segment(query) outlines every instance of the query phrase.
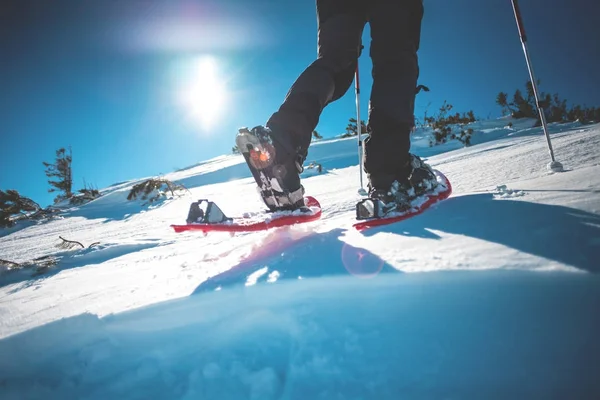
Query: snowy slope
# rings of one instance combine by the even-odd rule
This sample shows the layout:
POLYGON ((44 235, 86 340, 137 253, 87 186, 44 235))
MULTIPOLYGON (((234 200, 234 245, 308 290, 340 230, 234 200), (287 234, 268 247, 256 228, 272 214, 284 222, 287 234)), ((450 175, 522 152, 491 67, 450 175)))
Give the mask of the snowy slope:
POLYGON ((358 184, 356 139, 323 140, 312 144, 307 161, 318 161, 326 172, 303 180, 308 193, 318 198, 324 207, 322 220, 302 226, 248 234, 174 234, 168 225, 184 221, 190 201, 209 197, 231 216, 263 207, 241 156, 222 156, 164 176, 188 186, 190 193, 151 208, 125 199, 135 181, 119 183, 103 190, 104 196, 87 205, 69 210, 60 220, 0 232, 0 258, 19 262, 57 253, 58 236, 100 245, 92 249, 62 252, 59 267, 37 277, 29 271, 3 271, 0 283, 0 398, 165 398, 264 399, 287 398, 599 398, 600 346, 595 334, 600 323, 600 126, 551 125, 554 150, 568 172, 553 175, 545 169, 549 157, 540 128, 532 128, 532 121, 515 121, 514 128, 505 128, 507 120, 476 122, 472 147, 462 148, 455 143, 428 148, 426 132, 416 131, 412 148, 449 177, 454 187, 453 197, 408 221, 360 233, 352 229, 358 184))

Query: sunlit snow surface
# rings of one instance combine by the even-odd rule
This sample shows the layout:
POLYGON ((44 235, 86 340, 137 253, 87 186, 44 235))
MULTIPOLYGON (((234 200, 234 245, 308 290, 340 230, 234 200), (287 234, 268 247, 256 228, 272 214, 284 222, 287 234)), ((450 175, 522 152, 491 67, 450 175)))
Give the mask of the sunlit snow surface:
POLYGON ((321 164, 325 172, 305 178, 304 186, 324 207, 319 222, 255 233, 175 234, 168 225, 184 222, 190 202, 204 197, 216 202, 228 216, 239 216, 264 208, 241 156, 222 156, 164 176, 187 186, 191 192, 152 207, 125 200, 131 187, 140 180, 116 184, 103 190, 104 196, 47 223, 23 225, 0 232, 0 259, 22 262, 54 253, 60 257, 59 266, 35 277, 32 270, 0 272, 0 399, 411 399, 600 398, 600 276, 600 125, 551 125, 554 152, 567 171, 554 174, 547 169, 549 155, 541 130, 528 121, 513 121, 513 128, 506 128, 507 119, 475 123, 474 145, 464 149, 455 143, 429 148, 427 132, 415 132, 412 150, 445 174, 453 184, 453 196, 411 220, 358 233, 352 227, 359 187, 356 139, 315 141, 307 159, 321 164), (87 244, 101 242, 90 250, 62 251, 55 248, 60 236, 87 244))

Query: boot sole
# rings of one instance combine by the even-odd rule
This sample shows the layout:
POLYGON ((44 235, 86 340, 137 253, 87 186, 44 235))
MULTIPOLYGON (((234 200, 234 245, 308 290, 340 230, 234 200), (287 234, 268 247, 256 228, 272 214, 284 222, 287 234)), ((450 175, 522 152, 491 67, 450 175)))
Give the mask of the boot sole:
POLYGON ((260 171, 273 166, 275 159, 275 149, 269 137, 258 137, 247 129, 245 128, 241 128, 236 138, 236 144, 241 153, 245 156, 249 165, 255 169, 260 171))
POLYGON ((275 193, 286 193, 279 186, 277 177, 281 174, 281 166, 276 164, 276 152, 271 139, 268 135, 257 135, 246 128, 240 129, 236 138, 236 145, 244 157, 247 164, 260 190, 260 194, 263 200, 271 211, 286 210, 292 210, 300 208, 293 204, 286 205, 281 203, 281 201, 275 193))

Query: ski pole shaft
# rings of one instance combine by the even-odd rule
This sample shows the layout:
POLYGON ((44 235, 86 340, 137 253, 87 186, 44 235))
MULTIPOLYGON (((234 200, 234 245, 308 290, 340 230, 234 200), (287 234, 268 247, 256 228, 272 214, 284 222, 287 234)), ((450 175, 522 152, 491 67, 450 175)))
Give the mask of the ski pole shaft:
POLYGON ((540 105, 539 96, 537 85, 532 67, 527 44, 527 39, 521 14, 520 9, 518 4, 518 0, 511 0, 519 33, 528 69, 536 103, 543 129, 546 139, 552 163, 556 163, 550 137, 547 126, 544 110, 540 105))
POLYGON ((364 191, 363 184, 363 154, 362 131, 362 126, 360 114, 360 89, 359 72, 358 61, 355 72, 356 111, 357 109, 357 134, 358 142, 359 164, 360 186, 360 191, 364 191))

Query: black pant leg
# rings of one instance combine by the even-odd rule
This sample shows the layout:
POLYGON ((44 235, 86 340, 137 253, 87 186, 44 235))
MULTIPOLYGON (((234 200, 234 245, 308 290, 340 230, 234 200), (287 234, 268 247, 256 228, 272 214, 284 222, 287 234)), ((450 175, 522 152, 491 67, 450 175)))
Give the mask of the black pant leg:
POLYGON ((421 21, 423 14, 422 0, 372 0, 368 18, 371 30, 371 49, 373 84, 369 107, 369 119, 368 128, 370 135, 365 142, 365 170, 372 186, 384 188, 406 173, 410 146, 410 133, 414 123, 414 109, 415 91, 419 72, 417 52, 420 44, 421 21))
POLYGON ((293 145, 305 154, 312 138, 312 133, 318 123, 320 115, 326 105, 340 98, 346 93, 352 82, 361 45, 361 37, 366 21, 366 8, 363 0, 317 0, 318 28, 318 57, 298 78, 292 86, 279 110, 271 116, 267 124, 276 135, 291 135, 293 145))

